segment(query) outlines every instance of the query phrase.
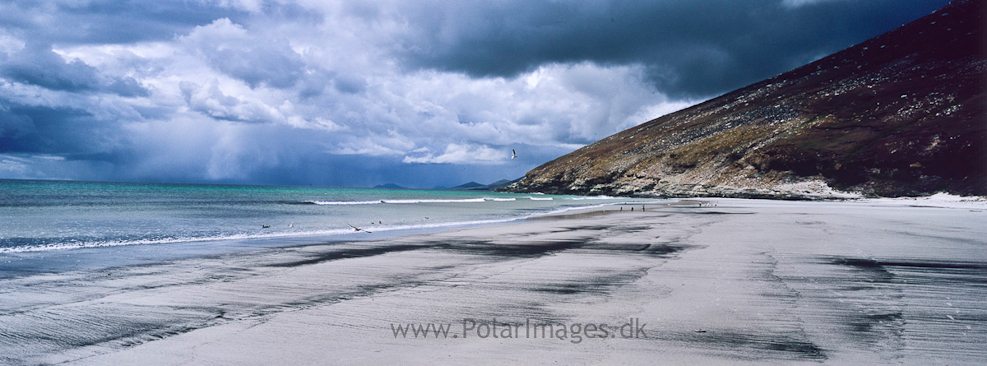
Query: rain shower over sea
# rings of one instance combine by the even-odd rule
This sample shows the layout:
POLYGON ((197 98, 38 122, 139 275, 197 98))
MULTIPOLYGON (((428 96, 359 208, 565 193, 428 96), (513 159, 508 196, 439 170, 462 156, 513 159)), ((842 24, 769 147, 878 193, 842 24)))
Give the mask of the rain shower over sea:
POLYGON ((472 191, 338 188, 220 185, 117 183, 51 181, 0 180, 0 278, 34 273, 119 266, 196 256, 215 255, 247 250, 379 238, 387 235, 438 230, 463 226, 502 223, 554 212, 629 201, 625 198, 565 196, 472 191))

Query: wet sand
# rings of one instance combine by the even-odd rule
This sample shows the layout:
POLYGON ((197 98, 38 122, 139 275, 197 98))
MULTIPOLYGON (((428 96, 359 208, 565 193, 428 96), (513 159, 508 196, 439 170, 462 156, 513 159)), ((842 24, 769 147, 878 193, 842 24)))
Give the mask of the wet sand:
POLYGON ((0 281, 0 364, 141 365, 396 364, 500 364, 504 363, 645 364, 831 363, 836 364, 979 364, 987 354, 987 205, 915 205, 881 202, 789 202, 721 199, 705 204, 653 205, 630 212, 630 206, 502 225, 380 240, 308 246, 113 269, 30 276, 0 281), (428 338, 407 329, 409 324, 429 326, 428 338))

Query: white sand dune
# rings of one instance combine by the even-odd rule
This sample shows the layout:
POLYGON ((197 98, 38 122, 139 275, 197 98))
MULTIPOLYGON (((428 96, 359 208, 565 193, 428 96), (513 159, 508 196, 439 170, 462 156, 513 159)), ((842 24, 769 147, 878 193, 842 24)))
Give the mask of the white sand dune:
POLYGON ((367 242, 327 244, 107 270, 31 276, 0 281, 0 364, 141 365, 398 364, 643 364, 834 363, 977 364, 987 358, 987 241, 987 204, 916 208, 882 201, 846 202, 786 202, 720 199, 715 207, 649 206, 646 211, 577 215, 367 242), (450 325, 447 334, 395 334, 395 325, 450 325), (531 337, 531 324, 553 324, 554 337, 531 337), (564 325, 565 337, 556 336, 564 325))

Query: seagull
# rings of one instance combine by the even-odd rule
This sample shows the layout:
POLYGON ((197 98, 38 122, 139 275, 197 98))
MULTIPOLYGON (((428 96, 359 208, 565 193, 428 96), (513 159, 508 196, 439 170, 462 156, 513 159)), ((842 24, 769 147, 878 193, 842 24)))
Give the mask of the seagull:
POLYGON ((351 227, 356 231, 359 232, 373 233, 371 231, 365 230, 354 226, 350 224, 347 224, 351 227))
POLYGON ((517 158, 517 157, 516 153, 514 149, 512 149, 512 155, 511 159, 513 159, 517 158))

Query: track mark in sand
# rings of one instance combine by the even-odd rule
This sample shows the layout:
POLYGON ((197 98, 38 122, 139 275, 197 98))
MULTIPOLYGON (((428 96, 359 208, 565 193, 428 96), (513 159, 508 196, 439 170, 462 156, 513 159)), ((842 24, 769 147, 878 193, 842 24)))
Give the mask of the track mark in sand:
POLYGON ((367 248, 350 248, 335 250, 323 253, 311 254, 307 259, 267 264, 266 267, 296 267, 317 264, 330 261, 345 259, 360 258, 400 252, 424 249, 429 247, 426 245, 381 245, 367 248))
POLYGON ((763 295, 788 305, 782 308, 783 313, 776 316, 782 326, 794 328, 790 332, 791 338, 785 342, 767 342, 767 349, 778 351, 791 352, 801 355, 797 358, 820 360, 826 360, 827 356, 822 348, 812 342, 805 330, 805 322, 800 316, 800 303, 803 299, 802 293, 789 285, 786 279, 778 275, 778 266, 779 262, 775 255, 764 251, 761 255, 767 258, 767 266, 763 273, 768 282, 781 287, 777 291, 763 295))
POLYGON ((602 275, 583 277, 570 279, 566 282, 553 284, 547 284, 530 287, 529 291, 549 293, 559 295, 567 295, 584 294, 599 295, 608 293, 616 289, 636 281, 645 275, 646 271, 635 270, 631 270, 608 275, 602 275))
POLYGON ((845 257, 828 257, 820 260, 820 264, 836 266, 837 273, 828 272, 826 276, 818 276, 806 280, 823 285, 830 290, 826 293, 815 293, 813 301, 825 304, 827 310, 816 315, 824 322, 836 325, 845 336, 855 341, 854 346, 879 352, 882 358, 889 361, 898 357, 905 346, 903 335, 906 321, 903 311, 906 305, 903 301, 904 295, 899 287, 894 284, 898 281, 897 275, 884 266, 880 261, 872 259, 845 257))
POLYGON ((662 338, 691 343, 695 343, 705 349, 710 349, 716 353, 729 352, 722 356, 743 360, 761 361, 773 359, 790 360, 823 361, 828 359, 823 349, 811 342, 804 340, 804 335, 795 333, 752 334, 728 330, 712 329, 701 332, 693 331, 674 333, 662 338))
POLYGON ((570 240, 542 240, 530 241, 518 244, 504 244, 491 241, 475 240, 449 240, 425 243, 428 248, 489 257, 495 257, 511 259, 532 258, 548 255, 580 247, 587 243, 587 239, 574 239, 570 240))
POLYGON ((844 316, 838 320, 843 321, 849 336, 876 347, 893 347, 896 357, 920 356, 925 357, 953 357, 960 355, 975 357, 982 355, 983 344, 987 337, 984 326, 987 322, 987 312, 983 307, 982 289, 987 282, 987 263, 968 260, 950 260, 902 257, 886 258, 830 257, 819 257, 819 263, 831 265, 838 271, 834 278, 822 278, 842 286, 840 307, 853 306, 856 312, 843 312, 844 316), (950 344, 948 351, 939 345, 944 343, 950 344))
POLYGON ((590 243, 579 249, 582 251, 590 251, 596 253, 631 254, 638 254, 669 259, 673 258, 675 254, 695 247, 691 245, 679 244, 649 243, 635 244, 592 243, 590 243))
MULTIPOLYGON (((107 288, 104 292, 83 293, 84 301, 73 298, 67 303, 48 303, 36 308, 0 316, 0 354, 15 355, 12 363, 65 362, 132 347, 214 326, 243 321, 252 324, 262 324, 280 313, 295 311, 420 285, 435 277, 435 271, 424 272, 419 276, 380 277, 376 282, 353 285, 327 291, 316 285, 309 291, 287 287, 284 299, 271 301, 276 294, 252 293, 250 287, 239 290, 237 282, 265 274, 270 275, 272 270, 228 274, 219 273, 232 265, 205 269, 197 267, 185 273, 176 264, 162 264, 157 268, 167 268, 180 275, 167 277, 167 281, 143 281, 143 273, 133 273, 132 281, 124 281, 121 287, 90 285, 95 289, 107 288), (213 302, 194 306, 166 305, 156 299, 168 293, 173 286, 209 286, 218 282, 231 283, 227 297, 220 296, 213 302), (112 297, 123 292, 134 294, 120 298, 112 297)), ((289 271, 301 266, 320 263, 329 258, 355 258, 381 250, 342 254, 337 252, 295 261, 281 259, 282 264, 267 267, 286 267, 289 271)), ((414 250, 422 246, 392 246, 378 249, 388 252, 414 250)), ((61 288, 73 288, 83 281, 84 276, 68 283, 58 280, 61 288)), ((196 291, 190 289, 189 296, 195 296, 196 291)), ((188 302, 178 298, 175 303, 188 302)))
POLYGON ((942 271, 947 270, 969 270, 978 271, 983 275, 987 275, 987 263, 966 261, 915 261, 893 260, 882 260, 858 258, 846 257, 832 257, 830 264, 844 265, 860 269, 881 271, 888 273, 885 267, 907 267, 942 271))
POLYGON ((379 294, 398 290, 417 287, 427 283, 426 281, 408 279, 401 281, 395 281, 369 285, 360 285, 353 289, 345 291, 338 291, 330 293, 317 294, 273 305, 256 307, 241 318, 235 320, 250 319, 258 319, 263 323, 267 318, 283 313, 304 310, 324 305, 328 305, 338 303, 344 301, 368 297, 379 294))
POLYGON ((741 279, 750 284, 723 293, 733 299, 744 302, 751 310, 735 313, 737 323, 715 324, 706 324, 701 328, 676 329, 670 332, 657 333, 658 340, 685 343, 686 347, 696 349, 713 357, 736 360, 774 363, 800 361, 825 361, 829 359, 828 350, 808 334, 803 316, 801 304, 803 297, 802 293, 788 283, 788 279, 779 272, 779 259, 773 251, 744 252, 733 264, 723 264, 732 268, 728 283, 741 279))

